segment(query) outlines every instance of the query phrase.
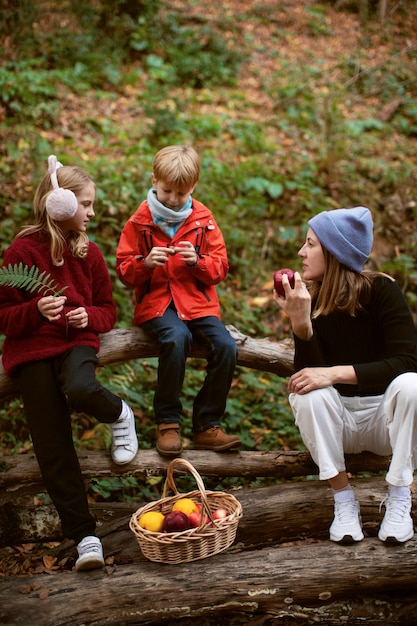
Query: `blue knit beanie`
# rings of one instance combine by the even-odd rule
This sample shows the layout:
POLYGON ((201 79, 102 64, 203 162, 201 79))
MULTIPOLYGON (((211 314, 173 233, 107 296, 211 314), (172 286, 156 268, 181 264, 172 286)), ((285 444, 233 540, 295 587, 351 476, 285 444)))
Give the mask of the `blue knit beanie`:
POLYGON ((373 221, 369 209, 361 206, 352 208, 345 208, 322 212, 310 219, 308 223, 323 247, 327 249, 339 262, 355 272, 360 273, 371 252, 373 241, 373 221))

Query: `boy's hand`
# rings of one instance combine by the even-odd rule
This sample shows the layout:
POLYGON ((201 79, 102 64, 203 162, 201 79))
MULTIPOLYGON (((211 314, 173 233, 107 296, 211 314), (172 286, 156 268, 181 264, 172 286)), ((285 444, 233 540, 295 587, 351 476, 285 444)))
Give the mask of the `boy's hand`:
POLYGON ((148 269, 153 269, 158 266, 163 266, 168 260, 169 256, 175 254, 175 250, 172 246, 170 247, 153 247, 148 255, 145 259, 145 263, 148 269))
POLYGON ((194 247, 191 242, 185 241, 180 241, 178 246, 174 248, 175 252, 179 253, 183 261, 188 265, 192 266, 196 264, 198 259, 197 253, 194 247))

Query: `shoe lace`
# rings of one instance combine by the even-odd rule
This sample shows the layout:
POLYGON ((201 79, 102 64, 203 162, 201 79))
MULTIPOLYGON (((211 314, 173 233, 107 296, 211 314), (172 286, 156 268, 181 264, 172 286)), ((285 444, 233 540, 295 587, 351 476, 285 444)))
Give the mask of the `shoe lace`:
POLYGON ((386 516, 388 520, 394 523, 401 523, 409 512, 410 504, 409 500, 406 498, 396 498, 388 495, 380 502, 379 509, 380 513, 383 505, 385 505, 386 511, 386 516))
POLYGON ((357 511, 356 502, 352 500, 349 500, 344 502, 339 502, 335 504, 335 514, 337 521, 341 524, 346 524, 352 522, 352 518, 357 518, 357 511))

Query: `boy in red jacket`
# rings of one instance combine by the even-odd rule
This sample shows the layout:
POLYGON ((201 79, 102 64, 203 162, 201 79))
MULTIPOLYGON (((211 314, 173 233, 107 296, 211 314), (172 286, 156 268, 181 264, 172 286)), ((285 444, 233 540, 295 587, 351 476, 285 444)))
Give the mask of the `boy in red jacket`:
POLYGON ((241 446, 238 436, 228 436, 221 427, 220 420, 223 415, 236 363, 237 346, 220 319, 220 308, 215 286, 225 279, 229 268, 223 236, 209 209, 191 197, 200 175, 201 165, 199 156, 192 147, 175 145, 162 148, 154 158, 151 187, 146 198, 123 228, 117 251, 117 274, 122 283, 135 289, 134 322, 160 344, 157 387, 154 398, 154 408, 157 427, 157 450, 163 456, 177 456, 181 454, 180 419, 182 405, 179 397, 185 374, 185 365, 193 340, 206 346, 207 370, 204 383, 194 401, 193 414, 194 448, 222 451, 241 446))

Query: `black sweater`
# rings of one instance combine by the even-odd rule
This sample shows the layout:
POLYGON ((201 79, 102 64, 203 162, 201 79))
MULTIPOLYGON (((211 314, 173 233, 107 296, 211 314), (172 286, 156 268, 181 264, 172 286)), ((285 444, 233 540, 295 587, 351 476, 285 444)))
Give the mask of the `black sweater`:
POLYGON ((397 283, 382 275, 373 280, 370 301, 365 310, 354 317, 344 312, 336 312, 313 319, 313 338, 307 342, 295 337, 295 367, 297 371, 305 367, 344 365, 353 365, 358 379, 358 385, 335 385, 336 389, 344 396, 362 396, 383 394, 390 382, 402 372, 417 372, 417 335, 412 316, 402 292, 397 283))

